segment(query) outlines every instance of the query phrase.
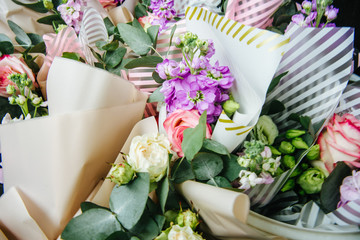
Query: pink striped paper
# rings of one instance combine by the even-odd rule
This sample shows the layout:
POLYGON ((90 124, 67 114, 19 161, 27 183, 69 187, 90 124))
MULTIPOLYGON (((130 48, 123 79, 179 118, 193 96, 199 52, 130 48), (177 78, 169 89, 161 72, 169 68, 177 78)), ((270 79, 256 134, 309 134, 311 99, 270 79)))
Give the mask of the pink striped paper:
POLYGON ((259 28, 265 28, 271 24, 272 22, 271 16, 278 8, 283 2, 283 0, 229 0, 226 10, 225 17, 226 17, 243 24, 259 28))

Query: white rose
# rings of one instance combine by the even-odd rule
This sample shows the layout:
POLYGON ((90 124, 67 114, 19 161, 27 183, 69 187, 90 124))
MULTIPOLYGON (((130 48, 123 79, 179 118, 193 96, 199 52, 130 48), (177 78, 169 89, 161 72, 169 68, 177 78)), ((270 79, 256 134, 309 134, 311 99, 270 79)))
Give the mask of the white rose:
POLYGON ((168 240, 201 240, 203 239, 200 235, 196 233, 188 226, 181 227, 178 225, 173 225, 168 235, 168 240))
POLYGON ((162 134, 146 134, 142 136, 137 136, 133 138, 130 147, 129 156, 127 160, 128 164, 132 166, 135 172, 148 172, 150 176, 150 182, 159 182, 166 172, 169 160, 169 153, 171 153, 171 148, 170 143, 166 136, 162 134))

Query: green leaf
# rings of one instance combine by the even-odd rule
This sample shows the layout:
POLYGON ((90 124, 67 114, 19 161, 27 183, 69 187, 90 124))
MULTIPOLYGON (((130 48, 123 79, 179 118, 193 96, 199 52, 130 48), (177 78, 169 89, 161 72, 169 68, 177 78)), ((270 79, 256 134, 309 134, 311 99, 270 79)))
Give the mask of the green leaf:
POLYGON ((40 43, 43 43, 44 42, 42 37, 40 35, 32 33, 28 33, 27 35, 30 39, 31 40, 31 44, 34 46, 40 43))
POLYGON ((245 170, 246 168, 240 166, 237 161, 238 156, 233 154, 230 154, 230 158, 229 156, 223 156, 222 158, 224 167, 221 173, 221 175, 225 177, 231 182, 235 180, 235 179, 239 177, 239 174, 241 170, 245 170))
POLYGON ((106 240, 129 240, 131 239, 130 234, 125 232, 119 231, 112 233, 108 238, 107 236, 106 240))
POLYGON ((100 206, 94 203, 90 202, 83 202, 80 204, 81 210, 82 212, 89 211, 87 210, 98 208, 107 209, 108 211, 110 210, 102 206, 100 206))
POLYGON ((119 43, 118 41, 114 41, 110 43, 108 43, 105 41, 100 41, 96 43, 96 47, 97 46, 99 50, 110 51, 114 51, 119 47, 119 43))
POLYGON ((149 96, 148 101, 149 103, 154 102, 160 102, 164 101, 164 97, 163 93, 160 92, 161 87, 162 88, 161 86, 158 88, 149 96))
POLYGON ((149 36, 145 31, 129 25, 122 23, 118 23, 117 27, 121 36, 125 42, 125 43, 129 45, 132 50, 136 53, 140 55, 144 55, 148 53, 150 51, 152 44, 151 40, 149 36))
POLYGON ((159 188, 157 190, 157 195, 159 199, 160 206, 163 213, 165 212, 165 207, 167 200, 169 192, 169 181, 168 177, 167 177, 162 180, 162 181, 159 188))
MULTIPOLYGON (((54 20, 55 21, 60 22, 58 21, 63 21, 63 20, 60 15, 52 14, 53 15, 49 15, 38 19, 37 22, 43 24, 49 25, 53 25, 54 20)), ((64 23, 65 25, 65 22, 64 23)))
POLYGON ((221 176, 217 176, 213 178, 208 181, 207 184, 212 185, 217 187, 228 188, 232 188, 232 187, 229 181, 225 178, 221 176))
POLYGON ((44 53, 45 55, 46 50, 46 46, 44 42, 42 42, 34 46, 29 49, 29 53, 44 53))
POLYGON ((157 64, 163 62, 163 60, 161 57, 157 56, 144 56, 146 57, 137 58, 132 60, 127 64, 124 66, 128 69, 131 69, 139 67, 156 67, 157 64))
POLYGON ((8 38, 5 34, 1 33, 0 34, 0 50, 2 54, 13 54, 14 52, 14 47, 10 38, 8 38))
POLYGON ((282 73, 277 76, 274 78, 272 80, 270 84, 268 89, 267 94, 271 92, 279 83, 282 78, 286 75, 287 75, 288 71, 283 73, 282 73))
POLYGON ((340 199, 340 192, 339 190, 344 178, 350 175, 351 175, 351 169, 348 165, 343 162, 339 161, 341 162, 338 162, 335 168, 325 180, 322 186, 322 188, 320 194, 320 198, 321 204, 323 207, 323 209, 326 213, 334 211, 337 207, 337 205, 340 199))
POLYGON ((110 69, 108 69, 108 71, 114 74, 116 74, 120 76, 122 76, 122 70, 128 70, 125 67, 125 65, 131 61, 131 59, 124 58, 121 62, 120 65, 119 64, 116 68, 110 69))
POLYGON ((137 19, 134 19, 132 23, 132 26, 144 31, 143 27, 141 25, 137 19))
POLYGON ((145 16, 149 15, 147 13, 147 12, 146 8, 141 4, 139 2, 135 7, 135 17, 138 18, 145 16))
POLYGON ((203 146, 205 149, 213 152, 216 153, 223 155, 228 155, 229 153, 226 147, 222 144, 216 141, 209 139, 204 139, 203 146))
POLYGON ((44 7, 43 1, 39 1, 35 3, 27 4, 24 3, 16 0, 11 0, 15 3, 19 5, 21 5, 30 9, 37 12, 42 13, 47 13, 48 11, 49 10, 44 7))
MULTIPOLYGON (((160 232, 158 224, 153 217, 153 216, 150 215, 148 211, 145 211, 140 220, 130 231, 132 233, 141 239, 146 240, 151 240, 158 236, 160 232)), ((161 216, 164 218, 164 223, 165 221, 165 217, 161 216)))
POLYGON ((216 176, 222 171, 223 167, 223 162, 220 156, 216 154, 211 153, 207 153, 199 152, 192 161, 192 165, 194 173, 195 173, 196 179, 201 180, 208 180, 215 177, 216 176))
POLYGON ((193 172, 192 167, 188 161, 184 160, 180 161, 179 159, 175 164, 172 169, 173 171, 172 175, 172 179, 176 184, 181 183, 187 180, 190 180, 195 179, 195 176, 193 172))
POLYGON ((285 105, 281 102, 277 100, 273 100, 268 104, 266 104, 262 110, 261 115, 269 115, 281 112, 284 110, 285 110, 285 105))
POLYGON ((30 47, 31 45, 31 40, 28 35, 24 32, 22 28, 12 21, 11 20, 7 20, 8 24, 11 29, 15 34, 16 35, 15 39, 20 45, 26 49, 30 47))
POLYGON ((63 52, 62 57, 65 58, 72 59, 78 61, 80 61, 81 57, 79 53, 71 52, 63 52))
POLYGON ((125 49, 127 48, 120 47, 122 48, 118 48, 114 51, 107 51, 106 54, 104 61, 105 61, 106 66, 107 70, 109 68, 113 68, 120 64, 120 63, 125 55, 127 50, 125 49))
POLYGON ((121 230, 121 227, 115 216, 111 211, 100 208, 95 208, 84 212, 84 213, 72 219, 67 225, 62 233, 61 238, 65 240, 70 239, 78 240, 99 239, 105 239, 114 232, 121 230))
POLYGON ((190 161, 194 158, 195 154, 199 152, 203 144, 206 134, 206 119, 207 115, 206 111, 204 111, 199 120, 199 121, 198 125, 194 128, 188 128, 184 130, 183 135, 182 149, 187 160, 190 161))
POLYGON ((150 181, 149 174, 147 173, 139 172, 137 174, 137 178, 130 183, 126 185, 122 185, 118 187, 114 187, 110 197, 109 205, 111 210, 116 213, 117 218, 120 222, 126 229, 130 229, 134 227, 140 219, 144 211, 148 197, 150 181))
POLYGON ((147 33, 149 36, 153 44, 153 48, 156 49, 157 40, 160 26, 158 25, 154 25, 152 26, 147 29, 147 33))
POLYGON ((152 73, 152 77, 156 82, 161 84, 162 83, 165 81, 164 79, 160 78, 159 74, 155 71, 152 73))
POLYGON ((177 26, 178 25, 174 24, 171 30, 170 36, 169 47, 170 48, 172 44, 172 40, 176 30, 177 26))
POLYGON ((104 23, 107 30, 109 36, 114 35, 116 32, 116 26, 114 26, 110 19, 107 17, 105 18, 104 19, 104 23))

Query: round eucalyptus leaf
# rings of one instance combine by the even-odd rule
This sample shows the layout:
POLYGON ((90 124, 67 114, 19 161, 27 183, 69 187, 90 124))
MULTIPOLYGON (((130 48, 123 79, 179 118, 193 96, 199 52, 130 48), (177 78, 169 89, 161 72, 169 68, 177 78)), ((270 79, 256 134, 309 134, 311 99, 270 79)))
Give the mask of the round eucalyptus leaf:
POLYGON ((223 162, 220 156, 216 154, 200 152, 196 155, 192 161, 192 164, 193 170, 195 174, 196 179, 201 180, 208 180, 215 177, 216 176, 222 171, 223 167, 223 162))

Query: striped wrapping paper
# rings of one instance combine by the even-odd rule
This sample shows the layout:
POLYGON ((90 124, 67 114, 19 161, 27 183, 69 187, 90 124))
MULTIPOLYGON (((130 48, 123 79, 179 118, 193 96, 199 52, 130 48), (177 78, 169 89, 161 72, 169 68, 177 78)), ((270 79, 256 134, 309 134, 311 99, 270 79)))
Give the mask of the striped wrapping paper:
POLYGON ((227 6, 225 16, 228 18, 232 19, 241 23, 247 25, 260 28, 265 28, 271 24, 272 22, 271 16, 278 8, 283 2, 283 0, 229 0, 227 6))
POLYGON ((174 6, 178 14, 184 14, 187 7, 203 7, 211 11, 216 13, 220 13, 222 11, 221 8, 221 0, 174 0, 174 6))
POLYGON ((339 114, 350 113, 354 115, 357 119, 360 119, 360 82, 355 82, 357 83, 350 84, 347 86, 342 95, 338 106, 335 111, 335 113, 339 114))
MULTIPOLYGON (((288 73, 280 82, 273 92, 268 95, 266 101, 268 103, 275 99, 281 101, 286 107, 286 111, 271 116, 274 121, 278 126, 280 133, 296 126, 286 119, 293 113, 309 116, 314 124, 326 123, 335 110, 351 75, 353 44, 354 32, 352 28, 326 28, 322 29, 310 28, 302 28, 295 24, 290 24, 285 35, 290 37, 291 40, 278 68, 276 75, 288 71, 288 73)), ((249 191, 252 205, 262 207, 269 203, 281 188, 295 168, 286 172, 276 178, 272 184, 268 185, 259 185, 249 191)), ((359 94, 350 89, 344 96, 347 102, 353 106, 357 106, 358 99, 353 100, 353 95, 359 94)), ((300 162, 306 152, 299 157, 296 167, 300 162)), ((322 128, 316 133, 316 137, 320 132, 322 128)))

